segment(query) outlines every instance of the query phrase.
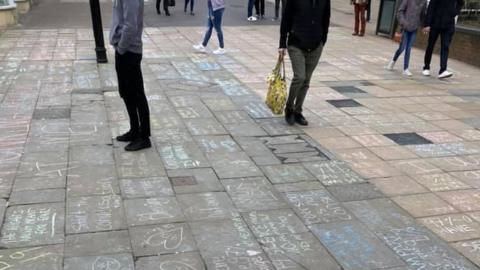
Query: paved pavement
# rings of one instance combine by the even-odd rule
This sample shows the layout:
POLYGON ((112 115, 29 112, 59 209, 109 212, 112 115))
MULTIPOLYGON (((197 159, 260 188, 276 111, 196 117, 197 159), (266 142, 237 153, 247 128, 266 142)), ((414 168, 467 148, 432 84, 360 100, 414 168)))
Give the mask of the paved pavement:
POLYGON ((281 117, 273 116, 262 102, 266 91, 265 78, 275 63, 278 25, 229 26, 225 29, 228 54, 219 57, 192 53, 191 46, 201 38, 202 26, 165 27, 148 27, 145 32, 144 77, 152 114, 154 148, 136 153, 125 153, 122 145, 111 138, 128 128, 127 116, 117 92, 113 63, 97 66, 92 59, 93 40, 91 30, 86 28, 22 28, 6 30, 0 37, 0 211, 3 218, 0 239, 0 269, 69 270, 114 270, 295 269, 326 270, 330 269, 453 270, 477 269, 480 264, 480 116, 479 69, 451 60, 455 77, 445 81, 420 76, 421 51, 413 50, 413 79, 402 78, 400 71, 388 72, 382 68, 394 51, 395 43, 378 37, 352 38, 348 28, 332 27, 328 45, 312 82, 305 113, 311 124, 308 128, 286 127, 281 117))

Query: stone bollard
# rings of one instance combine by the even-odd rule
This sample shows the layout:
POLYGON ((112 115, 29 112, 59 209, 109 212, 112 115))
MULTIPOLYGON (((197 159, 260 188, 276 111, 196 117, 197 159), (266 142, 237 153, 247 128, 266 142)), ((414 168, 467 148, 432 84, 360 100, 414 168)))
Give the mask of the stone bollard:
POLYGON ((15 4, 14 0, 0 0, 0 27, 6 27, 11 25, 15 25, 18 21, 17 5, 15 4))

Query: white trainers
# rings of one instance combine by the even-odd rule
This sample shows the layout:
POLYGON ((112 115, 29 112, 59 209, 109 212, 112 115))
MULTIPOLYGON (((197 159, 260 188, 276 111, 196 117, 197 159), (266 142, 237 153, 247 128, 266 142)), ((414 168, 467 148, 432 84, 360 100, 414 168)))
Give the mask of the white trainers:
POLYGON ((406 69, 403 71, 403 75, 408 77, 412 77, 414 75, 408 70, 410 69, 406 69))
POLYGON ((424 69, 422 72, 423 75, 426 76, 430 76, 431 74, 430 75, 430 70, 428 69, 424 69))
POLYGON ((453 76, 453 73, 450 72, 446 70, 445 71, 438 75, 438 76, 439 79, 443 79, 448 78, 453 76))
POLYGON ((392 71, 394 68, 394 66, 396 62, 392 60, 391 60, 386 67, 386 69, 392 71))
POLYGON ((253 16, 249 17, 246 19, 249 21, 256 21, 259 19, 257 17, 253 16))
POLYGON ((206 47, 205 47, 201 44, 196 44, 198 45, 193 45, 193 48, 198 52, 202 53, 206 53, 206 47))
POLYGON ((219 48, 215 50, 214 49, 213 54, 217 55, 221 55, 225 54, 226 50, 225 52, 225 49, 221 48, 219 48))

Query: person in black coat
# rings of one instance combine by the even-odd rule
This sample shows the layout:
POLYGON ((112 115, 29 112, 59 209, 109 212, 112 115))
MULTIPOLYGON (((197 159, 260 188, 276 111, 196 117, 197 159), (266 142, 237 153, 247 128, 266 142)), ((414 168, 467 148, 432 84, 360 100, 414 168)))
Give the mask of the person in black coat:
MULTIPOLYGON (((163 4, 163 8, 166 16, 170 16, 169 9, 169 0, 163 0, 164 1, 163 4)), ((157 14, 161 14, 160 7, 161 2, 162 0, 156 0, 156 6, 157 14)))
POLYGON ((303 125, 308 125, 308 122, 302 114, 302 108, 310 83, 312 75, 319 61, 324 46, 326 42, 330 23, 330 0, 287 0, 284 13, 281 20, 279 49, 280 57, 284 56, 288 47, 288 52, 291 60, 294 76, 290 88, 285 110, 285 119, 288 124, 292 125, 296 123, 303 125))
POLYGON ((423 30, 424 33, 429 35, 427 48, 425 53, 423 75, 430 76, 430 64, 435 44, 439 36, 441 37, 440 65, 440 69, 438 77, 441 79, 451 77, 453 74, 447 70, 447 64, 448 60, 449 48, 451 42, 454 34, 456 21, 464 4, 464 0, 430 0, 424 22, 425 27, 423 30))

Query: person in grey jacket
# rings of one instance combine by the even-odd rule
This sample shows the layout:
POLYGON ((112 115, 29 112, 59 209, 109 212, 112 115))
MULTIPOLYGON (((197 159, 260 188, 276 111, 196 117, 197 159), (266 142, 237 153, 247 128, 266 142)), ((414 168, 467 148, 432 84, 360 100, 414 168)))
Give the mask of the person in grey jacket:
POLYGON ((415 41, 418 28, 422 26, 422 12, 425 13, 425 8, 427 3, 426 0, 402 0, 402 1, 398 9, 397 16, 398 21, 403 33, 402 34, 402 39, 399 46, 392 59, 387 66, 387 70, 393 70, 395 64, 401 54, 405 51, 404 59, 403 74, 406 76, 413 76, 409 69, 409 65, 411 49, 415 41))
POLYGON ((208 10, 208 15, 207 30, 201 43, 193 46, 195 50, 202 53, 206 53, 206 47, 211 37, 214 27, 216 31, 219 43, 219 48, 213 51, 214 54, 220 55, 225 53, 224 44, 224 40, 222 26, 222 22, 223 16, 225 9, 225 0, 207 0, 208 10))
POLYGON ((130 130, 126 133, 117 137, 117 140, 123 142, 130 142, 125 148, 126 151, 137 151, 142 149, 151 147, 150 136, 150 123, 149 108, 144 89, 143 78, 141 68, 142 52, 143 48, 142 44, 143 18, 144 4, 143 0, 114 0, 113 8, 112 21, 110 33, 110 43, 115 49, 115 66, 117 74, 119 92, 121 97, 124 101, 127 109, 130 121, 130 130))

